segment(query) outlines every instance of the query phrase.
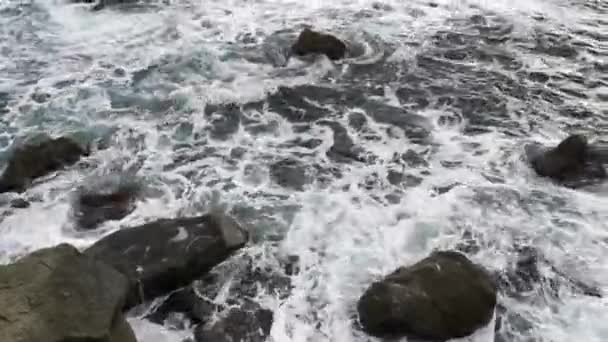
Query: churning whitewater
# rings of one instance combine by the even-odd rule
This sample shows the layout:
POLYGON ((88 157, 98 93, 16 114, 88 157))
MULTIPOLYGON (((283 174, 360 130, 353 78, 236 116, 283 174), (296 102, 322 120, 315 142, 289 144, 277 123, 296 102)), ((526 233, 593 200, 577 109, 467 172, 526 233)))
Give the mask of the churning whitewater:
MULTIPOLYGON (((582 134, 595 143, 608 143, 608 2, 599 0, 389 1, 189 0, 125 2, 91 10, 96 4, 66 0, 3 0, 0 7, 0 158, 4 168, 16 144, 33 135, 68 136, 89 148, 78 162, 34 180, 23 193, 0 193, 0 264, 8 264, 35 250, 66 242, 83 250, 115 231, 163 219, 199 215, 211 211, 227 212, 249 231, 249 243, 209 273, 213 281, 202 279, 179 294, 188 302, 197 298, 196 312, 211 306, 255 306, 269 326, 267 342, 357 342, 378 341, 363 332, 357 318, 357 301, 368 286, 401 266, 414 264, 436 250, 457 250, 502 279, 517 275, 526 286, 499 292, 494 318, 486 327, 459 341, 484 342, 608 342, 608 268, 608 184, 602 183, 574 189, 538 176, 525 161, 524 145, 535 143, 554 146, 571 134, 582 134), (304 27, 308 27, 334 35, 346 43, 349 52, 344 59, 291 55, 290 48, 304 27), (97 217, 76 217, 73 210, 78 191, 112 187, 138 193, 136 198, 106 197, 126 205, 97 217), (522 257, 535 265, 522 272, 522 257)), ((194 341, 197 323, 186 313, 165 313, 185 303, 165 297, 131 308, 127 317, 139 341, 168 342, 194 341)), ((191 237, 187 226, 165 240, 178 243, 191 237)))

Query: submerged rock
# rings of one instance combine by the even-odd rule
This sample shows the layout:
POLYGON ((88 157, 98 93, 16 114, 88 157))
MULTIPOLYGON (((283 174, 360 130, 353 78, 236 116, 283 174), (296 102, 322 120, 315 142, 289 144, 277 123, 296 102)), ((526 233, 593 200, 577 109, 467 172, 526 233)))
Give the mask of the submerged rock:
POLYGON ((246 341, 251 342, 265 342, 272 326, 273 320, 273 312, 267 309, 260 308, 256 303, 250 308, 246 307, 232 308, 220 317, 218 321, 210 325, 199 325, 195 331, 195 338, 197 342, 206 342, 208 341, 221 342, 246 341))
POLYGON ((292 159, 284 159, 270 165, 270 174, 272 179, 278 184, 283 187, 290 188, 301 192, 310 181, 310 177, 308 176, 304 165, 292 159))
POLYGON ((541 176, 550 178, 568 187, 577 187, 593 183, 606 178, 607 174, 602 164, 602 154, 596 150, 590 148, 586 138, 580 135, 572 135, 563 140, 556 148, 547 148, 539 144, 532 144, 525 147, 526 157, 537 174, 541 176))
POLYGON ((368 334, 379 337, 404 337, 427 340, 444 340, 468 336, 491 321, 496 303, 496 285, 488 273, 481 267, 474 264, 461 253, 450 251, 439 251, 411 266, 399 268, 380 281, 373 283, 365 292, 358 302, 357 308, 361 325, 368 334))
POLYGON ((128 280, 113 268, 80 253, 73 247, 67 244, 62 244, 57 246, 36 251, 12 264, 0 266, 0 341, 9 342, 70 341, 105 342, 135 342, 136 338, 121 312, 128 290, 128 280))
POLYGON ((86 254, 101 260, 114 267, 127 276, 131 285, 125 308, 129 308, 144 301, 164 295, 187 285, 201 277, 215 266, 225 260, 235 251, 245 245, 249 235, 232 218, 218 214, 207 214, 202 216, 171 219, 162 219, 139 226, 118 231, 103 238, 86 250, 86 254))
POLYGON ((334 36, 327 34, 321 33, 305 28, 300 34, 296 42, 291 49, 294 54, 300 56, 311 54, 323 54, 332 60, 336 60, 344 58, 347 49, 346 44, 334 36))
POLYGON ((125 176, 117 175, 111 175, 103 177, 96 177, 85 182, 78 192, 73 205, 73 211, 78 227, 86 229, 93 229, 103 222, 110 220, 119 220, 130 214, 135 208, 135 201, 139 195, 142 187, 135 180, 125 176))
POLYGON ((12 191, 17 192, 23 192, 30 183, 35 179, 46 175, 61 168, 75 164, 82 156, 88 155, 88 151, 75 142, 66 137, 52 138, 44 135, 41 139, 33 140, 16 147, 8 161, 8 165, 0 178, 0 193, 12 191))
POLYGON ((528 296, 531 292, 535 292, 544 297, 548 297, 559 298, 560 288, 566 288, 571 292, 593 297, 603 298, 602 291, 598 288, 576 278, 559 269, 546 257, 538 249, 528 246, 523 246, 516 249, 517 257, 514 263, 496 277, 499 288, 504 294, 512 298, 522 299, 528 296), (547 270, 543 272, 540 270, 547 270))
POLYGON ((284 275, 281 271, 268 268, 255 266, 259 261, 246 255, 241 257, 231 259, 191 285, 173 293, 159 306, 153 310, 147 318, 154 322, 167 325, 171 317, 179 315, 194 324, 199 324, 194 333, 198 341, 265 341, 273 321, 273 313, 256 302, 260 293, 266 293, 284 300, 291 289, 290 278, 284 275))
POLYGON ((10 203, 11 208, 20 209, 24 209, 30 207, 31 203, 28 201, 24 199, 20 198, 15 198, 17 199, 13 199, 10 203))

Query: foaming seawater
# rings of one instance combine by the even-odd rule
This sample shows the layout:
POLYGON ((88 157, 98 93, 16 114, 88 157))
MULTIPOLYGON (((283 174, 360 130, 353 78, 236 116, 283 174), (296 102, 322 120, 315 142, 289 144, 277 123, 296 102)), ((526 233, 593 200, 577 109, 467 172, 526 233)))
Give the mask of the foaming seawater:
MULTIPOLYGON (((608 114, 604 108, 606 89, 605 8, 583 1, 291 1, 253 1, 157 2, 126 7, 112 6, 93 13, 88 6, 51 1, 3 3, 0 12, 0 39, 0 144, 4 161, 13 141, 31 132, 67 133, 95 146, 93 153, 74 167, 39 180, 22 196, 31 201, 29 209, 2 208, 0 262, 5 263, 32 250, 66 241, 83 248, 112 231, 166 217, 192 215, 222 206, 252 230, 252 243, 242 254, 262 256, 257 262, 285 274, 276 260, 297 257, 299 271, 291 276, 293 289, 286 299, 260 291, 258 301, 275 312, 270 341, 373 341, 357 327, 355 304, 368 284, 402 265, 412 264, 437 248, 463 249, 471 259, 498 273, 509 269, 517 260, 520 246, 536 247, 550 262, 542 274, 557 280, 575 278, 608 292, 607 188, 598 186, 589 191, 565 189, 535 175, 522 158, 524 144, 534 141, 553 146, 573 131, 601 138, 608 129, 608 114), (129 172, 147 186, 133 213, 120 220, 106 222, 98 231, 78 232, 69 216, 73 190, 92 176, 129 172), (288 53, 290 45, 305 25, 334 34, 349 44, 350 56, 336 63, 324 58, 295 58, 288 53)), ((540 282, 540 290, 522 299, 502 295, 499 301, 506 309, 504 331, 494 334, 494 321, 469 341, 606 341, 607 299, 584 296, 563 285, 557 297, 545 296, 554 284, 540 282)), ((130 320, 140 340, 181 342, 193 332, 151 323, 135 311, 130 320)), ((2 196, 2 204, 16 196, 2 196)))

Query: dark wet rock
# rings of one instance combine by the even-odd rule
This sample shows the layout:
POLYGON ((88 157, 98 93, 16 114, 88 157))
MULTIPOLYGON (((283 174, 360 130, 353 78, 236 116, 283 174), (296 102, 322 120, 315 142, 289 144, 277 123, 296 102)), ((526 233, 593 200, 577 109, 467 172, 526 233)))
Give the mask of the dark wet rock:
POLYGON ((51 96, 50 94, 42 92, 36 92, 31 95, 31 99, 36 102, 39 103, 43 103, 49 100, 51 96))
POLYGON ((290 159, 284 159, 270 165, 270 174, 272 179, 278 184, 283 187, 289 188, 300 191, 304 189, 305 185, 310 182, 310 178, 307 174, 305 166, 296 160, 290 159))
POLYGON ((589 152, 589 145, 586 138, 581 135, 572 135, 563 140, 556 148, 547 148, 539 144, 532 144, 525 146, 525 153, 528 161, 538 175, 550 178, 566 186, 575 188, 597 182, 606 178, 607 174, 603 166, 601 161, 596 160, 589 152))
POLYGON ((333 143, 331 147, 327 152, 327 156, 333 160, 339 162, 343 162, 347 163, 353 161, 364 162, 363 152, 364 152, 362 148, 355 146, 347 131, 340 123, 333 121, 320 121, 319 125, 329 126, 333 132, 333 143))
POLYGON ((224 140, 238 131, 241 119, 241 109, 236 105, 230 104, 221 106, 213 105, 208 105, 205 109, 205 115, 210 118, 209 120, 211 128, 210 130, 212 138, 224 140))
POLYGON ((345 55, 347 50, 346 44, 334 36, 327 34, 321 33, 305 28, 300 34, 297 40, 294 44, 291 49, 294 54, 300 56, 311 54, 325 54, 329 59, 334 60, 342 59, 345 55))
POLYGON ((13 199, 10 203, 11 208, 22 209, 28 208, 31 205, 30 202, 22 198, 15 198, 17 199, 13 199))
POLYGON ((422 116, 412 113, 400 108, 377 102, 370 101, 362 105, 362 106, 366 111, 376 122, 393 125, 403 130, 406 136, 414 142, 420 142, 429 136, 431 127, 428 119, 422 116))
POLYGON ((136 338, 121 312, 128 291, 128 282, 124 276, 109 266, 83 255, 75 247, 65 244, 39 250, 20 259, 12 264, 0 266, 0 341, 7 342, 73 341, 102 342, 135 342, 136 338))
POLYGON ((296 139, 289 142, 287 143, 294 145, 302 147, 308 149, 314 149, 321 145, 323 141, 319 139, 306 139, 296 138, 296 139))
POLYGON ((401 156, 401 160, 403 160, 407 166, 414 168, 423 167, 428 167, 428 163, 421 155, 410 149, 405 153, 401 156))
POLYGON ((85 229, 93 229, 103 222, 111 220, 120 220, 130 214, 135 208, 135 202, 141 193, 141 186, 136 180, 129 176, 117 174, 91 178, 85 181, 78 191, 73 206, 73 211, 78 227, 85 229))
POLYGON ((555 37, 546 35, 541 39, 537 39, 537 44, 534 49, 535 51, 549 55, 555 57, 572 58, 576 57, 578 53, 576 49, 566 37, 555 37))
POLYGON ((229 310, 225 314, 221 315, 218 321, 209 326, 205 325, 199 325, 194 332, 195 338, 197 342, 205 342, 209 341, 220 342, 247 341, 252 342, 265 342, 270 332, 273 321, 273 312, 267 309, 260 308, 258 305, 251 305, 253 308, 233 308, 229 310))
POLYGON ((6 168, 0 179, 0 192, 7 192, 12 191, 19 192, 23 192, 31 182, 37 178, 41 177, 65 167, 73 165, 83 156, 88 155, 88 151, 77 143, 70 139, 65 137, 53 138, 47 136, 43 136, 38 139, 33 139, 15 147, 9 160, 6 168))
POLYGON ((360 321, 364 331, 373 336, 388 338, 406 337, 415 339, 442 340, 468 336, 489 323, 493 316, 496 300, 496 285, 493 280, 483 268, 472 263, 461 253, 449 251, 439 251, 411 266, 399 268, 380 281, 375 282, 368 288, 360 299, 357 306, 360 321))
POLYGON ((230 341, 230 337, 235 341, 264 341, 272 324, 272 312, 260 306, 255 300, 261 291, 285 300, 291 288, 290 279, 279 271, 268 267, 259 267, 260 260, 248 255, 244 255, 229 260, 216 268, 204 277, 185 288, 173 293, 157 308, 147 317, 156 323, 163 323, 175 313, 181 314, 192 323, 199 324, 196 330, 197 341, 230 341))
POLYGON ((365 115, 361 113, 351 113, 348 118, 348 120, 349 126, 358 131, 364 130, 363 129, 367 123, 367 119, 365 115))
POLYGON ((533 323, 516 312, 508 309, 503 305, 499 304, 496 308, 496 320, 494 332, 494 342, 509 342, 519 340, 523 338, 523 341, 537 341, 531 335, 533 331, 534 327, 533 323))
POLYGON ((178 290, 169 295, 160 305, 152 310, 146 317, 150 321, 158 324, 162 324, 174 314, 181 314, 183 318, 188 319, 191 324, 198 324, 211 317, 217 310, 217 305, 210 301, 198 295, 193 285, 178 290))
POLYGON ((308 99, 316 100, 320 97, 325 96, 323 93, 330 90, 321 87, 305 86, 298 86, 293 88, 283 87, 279 87, 277 92, 268 96, 269 109, 284 117, 291 122, 311 122, 323 118, 329 114, 329 109, 318 107, 310 103, 308 99))
POLYGON ((116 68, 113 73, 115 77, 125 77, 126 75, 126 71, 122 68, 116 68))
POLYGON ((393 185, 397 186, 410 187, 414 187, 422 183, 422 178, 407 174, 402 173, 394 170, 389 170, 387 176, 387 180, 393 185))
POLYGON ((85 251, 86 254, 108 263, 127 276, 130 284, 130 290, 125 308, 129 308, 141 302, 165 295, 188 284, 202 276, 215 266, 225 260, 247 242, 248 234, 232 218, 219 214, 208 214, 196 217, 157 220, 140 226, 120 230, 101 239, 85 251))
POLYGON ((430 96, 426 91, 418 88, 407 87, 403 87, 396 90, 395 94, 403 104, 413 104, 413 107, 418 109, 425 108, 430 104, 428 99, 430 96))
POLYGON ((437 186, 433 187, 433 191, 438 195, 441 195, 447 193, 456 187, 462 185, 462 184, 457 182, 448 185, 442 186, 437 186))
POLYGON ((533 81, 542 83, 546 83, 549 80, 550 76, 542 72, 531 72, 528 74, 528 78, 533 81))
POLYGON ((536 248, 529 246, 521 246, 516 248, 516 257, 514 262, 507 269, 496 276, 497 282, 499 284, 500 290, 508 296, 517 299, 523 299, 534 294, 556 298, 559 298, 560 289, 565 288, 572 292, 592 297, 603 297, 602 291, 598 288, 588 284, 567 274, 558 268, 536 248), (540 271, 546 268, 546 272, 540 271))

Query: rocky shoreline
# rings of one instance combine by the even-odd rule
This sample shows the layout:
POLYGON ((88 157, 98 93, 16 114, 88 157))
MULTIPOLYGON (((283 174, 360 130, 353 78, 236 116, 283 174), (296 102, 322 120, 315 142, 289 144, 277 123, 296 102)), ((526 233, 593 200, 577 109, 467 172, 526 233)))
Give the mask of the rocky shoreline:
MULTIPOLYGON (((291 271, 279 274, 256 268, 255 263, 237 252, 250 241, 249 231, 225 213, 211 212, 199 216, 168 218, 118 230, 81 251, 66 243, 36 251, 8 265, 0 266, 0 340, 8 342, 69 341, 112 342, 135 342, 136 338, 125 318, 128 310, 164 297, 161 304, 150 312, 146 318, 160 324, 180 324, 187 320, 194 326, 195 341, 265 341, 270 333, 274 318, 272 310, 255 301, 259 286, 282 297, 289 296, 291 271), (227 261, 237 264, 234 282, 227 291, 227 305, 220 305, 209 300, 218 290, 214 269, 227 261)), ((559 287, 568 286, 587 296, 602 297, 601 291, 567 276, 550 265, 554 278, 548 278, 539 271, 539 264, 551 264, 534 250, 523 249, 512 270, 491 271, 472 262, 464 252, 449 250, 437 251, 411 265, 405 265, 369 285, 356 304, 360 328, 369 335, 384 338, 408 338, 437 341, 468 336, 485 326, 496 316, 496 330, 517 321, 501 300, 502 296, 524 301, 522 293, 534 291, 538 283, 548 282, 555 291, 548 295, 559 296, 559 287)), ((90 146, 82 146, 69 138, 44 136, 16 147, 0 180, 0 192, 23 193, 34 180, 73 165, 91 153, 90 146)), ((592 147, 583 136, 572 135, 553 149, 535 145, 526 148, 525 153, 532 169, 539 175, 573 188, 604 180, 607 176, 602 164, 607 160, 605 149, 592 147)), ((80 189, 75 195, 74 213, 79 229, 94 229, 107 220, 120 220, 132 212, 141 193, 140 186, 135 182, 80 189)), ((323 54, 333 61, 348 56, 348 45, 331 35, 304 29, 291 49, 294 56, 323 54)), ((306 175, 296 160, 284 160, 273 164, 272 177, 279 185, 299 190, 307 183, 306 175)), ((331 128, 336 139, 345 142, 331 147, 327 157, 346 162, 363 158, 347 139, 342 127, 320 122, 331 128)), ((26 208, 29 204, 23 198, 10 203, 13 208, 26 208)), ((393 174, 392 183, 403 183, 403 175, 393 174)))

